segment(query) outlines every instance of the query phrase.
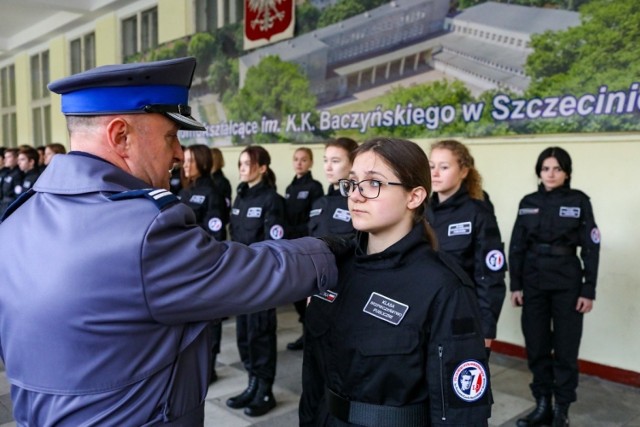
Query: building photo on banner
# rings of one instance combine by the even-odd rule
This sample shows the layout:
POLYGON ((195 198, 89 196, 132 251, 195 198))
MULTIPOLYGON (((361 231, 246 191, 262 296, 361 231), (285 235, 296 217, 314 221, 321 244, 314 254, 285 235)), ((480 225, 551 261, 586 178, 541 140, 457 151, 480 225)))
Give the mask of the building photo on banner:
MULTIPOLYGON (((259 145, 268 150, 277 193, 288 198, 291 186, 300 179, 291 161, 308 152, 312 178, 335 196, 348 187, 330 174, 329 148, 342 137, 361 143, 375 138, 414 141, 428 156, 432 187, 425 214, 442 251, 478 259, 462 265, 477 290, 484 333, 489 345, 494 399, 492 425, 542 425, 569 412, 572 425, 640 426, 640 383, 640 280, 636 271, 640 225, 640 187, 634 183, 640 152, 640 3, 636 0, 202 0, 65 0, 9 0, 0 6, 0 145, 6 149, 59 143, 71 149, 60 96, 47 90, 48 83, 99 66, 195 57, 197 61, 188 97, 192 117, 204 125, 204 130, 181 130, 177 133, 184 148, 201 144, 218 149, 224 158, 221 168, 232 190, 227 202, 232 208, 247 180, 239 171, 246 146, 259 145), (600 394, 621 396, 611 412, 599 406, 600 394), (519 372, 522 387, 505 385, 514 370, 519 372), (473 204, 475 217, 469 221, 462 212, 473 204), (458 188, 444 188, 455 172, 458 188)), ((303 355, 284 348, 299 335, 300 326, 291 307, 279 307, 278 356, 275 390, 277 422, 241 416, 240 425, 296 425, 303 355)), ((235 324, 223 323, 223 346, 218 362, 220 376, 246 368, 236 356, 235 324)), ((214 384, 208 392, 219 417, 229 396, 214 384)), ((0 398, 0 407, 11 408, 7 382, 0 398)), ((231 382, 242 391, 244 379, 240 375, 231 382)), ((353 184, 352 193, 369 189, 353 184)), ((342 212, 351 220, 346 201, 342 212)))

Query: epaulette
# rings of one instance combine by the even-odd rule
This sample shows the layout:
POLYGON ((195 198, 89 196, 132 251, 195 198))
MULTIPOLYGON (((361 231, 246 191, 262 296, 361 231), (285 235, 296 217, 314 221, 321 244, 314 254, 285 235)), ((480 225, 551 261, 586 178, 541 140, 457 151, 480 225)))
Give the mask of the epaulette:
POLYGON ((23 204, 32 196, 36 193, 33 189, 29 189, 27 192, 23 193, 15 200, 9 206, 4 213, 0 219, 0 223, 2 222, 23 204))
POLYGON ((136 198, 145 198, 153 202, 160 211, 180 201, 177 196, 165 189, 160 189, 146 188, 148 189, 131 190, 118 193, 112 195, 108 198, 114 201, 131 199, 136 198))
POLYGON ((443 251, 439 250, 437 253, 439 258, 461 281, 465 285, 474 288, 475 284, 454 258, 449 254, 443 251))

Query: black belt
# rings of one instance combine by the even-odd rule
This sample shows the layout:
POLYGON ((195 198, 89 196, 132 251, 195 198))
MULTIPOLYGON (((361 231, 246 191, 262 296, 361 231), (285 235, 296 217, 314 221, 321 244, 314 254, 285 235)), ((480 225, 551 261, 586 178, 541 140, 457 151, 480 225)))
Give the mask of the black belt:
POLYGON ((325 394, 329 413, 343 422, 360 425, 366 427, 421 427, 429 425, 429 403, 423 403, 416 404, 399 407, 380 405, 351 401, 343 398, 327 388, 325 394))
POLYGON ((548 255, 576 255, 576 247, 570 246, 565 246, 546 244, 538 244, 533 246, 534 250, 537 254, 548 255))

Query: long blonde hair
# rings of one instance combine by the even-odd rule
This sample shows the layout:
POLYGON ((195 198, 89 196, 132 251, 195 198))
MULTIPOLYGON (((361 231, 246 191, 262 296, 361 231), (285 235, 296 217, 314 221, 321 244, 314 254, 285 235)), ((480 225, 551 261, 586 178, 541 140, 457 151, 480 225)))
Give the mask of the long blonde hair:
POLYGON ((459 141, 451 139, 439 141, 431 145, 431 150, 438 149, 446 149, 452 152, 455 157, 457 158, 459 167, 468 169, 467 175, 463 182, 471 198, 479 200, 484 200, 484 195, 482 187, 482 178, 475 166, 474 158, 470 153, 467 147, 459 141))

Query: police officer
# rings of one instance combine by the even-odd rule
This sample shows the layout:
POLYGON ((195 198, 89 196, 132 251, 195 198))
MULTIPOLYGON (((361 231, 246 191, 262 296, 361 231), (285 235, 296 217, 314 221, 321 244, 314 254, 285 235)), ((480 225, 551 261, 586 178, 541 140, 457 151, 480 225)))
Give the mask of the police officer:
POLYGON ((303 366, 303 390, 299 412, 301 426, 424 427, 433 425, 486 426, 490 414, 490 386, 479 311, 472 282, 448 254, 434 251, 435 236, 423 216, 430 189, 430 179, 426 154, 418 145, 406 140, 380 138, 365 142, 357 150, 349 178, 341 181, 341 191, 347 196, 354 226, 359 232, 357 246, 351 256, 339 265, 339 286, 313 296, 307 312, 303 366), (468 379, 469 387, 462 387, 468 379))
POLYGON ((3 176, 1 187, 2 198, 0 201, 0 215, 5 212, 11 203, 15 201, 19 194, 16 193, 16 189, 20 192, 22 184, 23 173, 18 166, 18 162, 19 148, 9 148, 5 150, 4 165, 6 169, 3 176))
POLYGON ((169 168, 183 156, 178 137, 179 129, 201 130, 205 127, 190 116, 188 93, 196 63, 194 57, 171 60, 99 67, 49 84, 51 90, 62 95, 61 103, 70 134, 71 153, 55 157, 38 180, 5 214, 0 227, 0 241, 20 242, 16 245, 0 245, 0 352, 11 388, 14 417, 18 425, 55 425, 202 426, 210 363, 211 344, 208 326, 213 319, 290 303, 337 282, 334 257, 323 241, 311 238, 251 245, 217 241, 196 224, 194 212, 169 192, 169 168))
POLYGON ((330 141, 325 144, 324 163, 324 172, 329 185, 326 195, 314 202, 310 213, 309 226, 309 235, 317 237, 331 235, 348 235, 354 232, 346 200, 340 193, 338 185, 339 180, 347 178, 352 164, 352 154, 358 146, 355 140, 345 137, 341 137, 330 141))
POLYGON ((570 155, 561 147, 548 147, 539 155, 535 168, 540 184, 537 192, 529 194, 521 200, 512 234, 509 254, 511 299, 514 306, 522 306, 522 326, 526 347, 529 367, 533 374, 533 380, 530 386, 537 405, 531 413, 518 420, 518 426, 538 426, 553 422, 553 426, 569 426, 568 407, 575 400, 579 374, 578 367, 578 355, 583 325, 583 315, 591 311, 595 294, 599 258, 600 236, 588 196, 570 187, 572 164, 570 155), (556 400, 552 410, 552 396, 556 400), (580 246, 580 258, 576 255, 580 246))
MULTIPOLYGON (((230 231, 232 240, 246 244, 270 240, 278 240, 284 238, 284 199, 275 191, 275 175, 269 166, 271 161, 269 153, 262 146, 248 146, 241 152, 239 162, 240 185, 238 187, 231 214, 230 231)), ((244 408, 244 413, 249 416, 263 416, 277 405, 272 390, 276 369, 277 347, 277 320, 275 307, 263 310, 237 316, 236 321, 237 343, 240 356, 249 378, 247 387, 242 393, 227 400, 226 405, 235 409, 244 408)))
MULTIPOLYGON (((299 147, 294 151, 293 160, 293 164, 295 175, 290 185, 286 188, 285 197, 285 210, 286 218, 285 237, 291 239, 303 237, 308 235, 308 231, 309 215, 313 202, 323 196, 323 192, 322 185, 317 181, 313 179, 312 174, 310 170, 313 165, 313 154, 310 148, 304 147, 299 147)), ((299 316, 299 320, 303 325, 305 314, 307 301, 304 299, 294 303, 295 308, 299 316)), ((287 344, 287 349, 292 350, 301 350, 303 347, 303 334, 295 341, 287 344)))
POLYGON ((496 338, 497 324, 506 292, 504 277, 506 269, 504 247, 495 217, 483 199, 480 173, 475 169, 474 160, 466 146, 455 140, 443 140, 431 145, 430 163, 433 192, 427 212, 427 219, 436 232, 440 249, 454 256, 465 271, 474 282, 480 308, 487 352, 489 353, 492 340, 496 338))

